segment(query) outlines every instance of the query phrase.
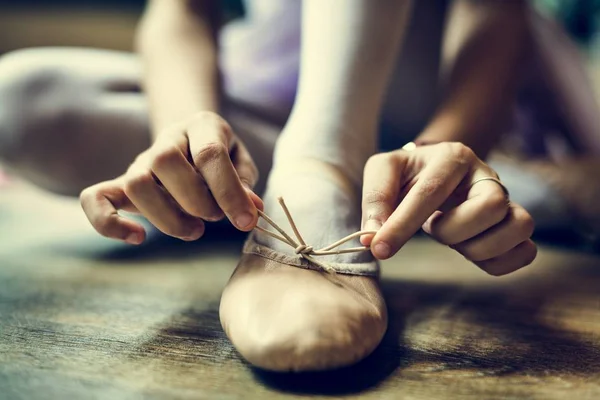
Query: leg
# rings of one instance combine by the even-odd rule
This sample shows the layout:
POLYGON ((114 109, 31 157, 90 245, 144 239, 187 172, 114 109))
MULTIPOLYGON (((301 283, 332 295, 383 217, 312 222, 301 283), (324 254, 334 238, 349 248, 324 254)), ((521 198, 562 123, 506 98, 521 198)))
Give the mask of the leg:
POLYGON ((139 90, 139 67, 135 58, 127 54, 105 51, 77 49, 33 49, 18 51, 4 56, 0 61, 0 101, 3 106, 0 112, 0 157, 5 164, 25 178, 42 187, 62 194, 75 195, 85 187, 102 180, 112 178, 123 172, 136 155, 150 144, 145 101, 139 90))
MULTIPOLYGON (((600 152, 600 106, 593 92, 591 81, 586 72, 581 54, 575 45, 559 25, 538 14, 532 13, 530 20, 530 27, 532 38, 533 70, 530 75, 535 75, 537 79, 531 79, 533 85, 529 85, 525 88, 545 98, 536 100, 551 99, 544 109, 540 110, 541 117, 551 124, 565 135, 576 152, 580 154, 598 156, 600 152)), ((553 126, 546 126, 551 130, 553 126)))
MULTIPOLYGON (((44 188, 61 194, 76 195, 86 186, 120 175, 138 154, 150 145, 150 139, 146 101, 140 90, 140 65, 133 54, 87 49, 30 49, 12 53, 0 58, 0 161, 26 179, 44 188)), ((270 168, 272 149, 279 128, 229 103, 223 113, 254 155, 263 178, 270 168)))
MULTIPOLYGON (((420 2, 416 4, 411 25, 407 33, 407 43, 399 58, 388 93, 383 115, 384 133, 382 140, 385 148, 397 148, 413 138, 425 125, 435 109, 439 98, 440 81, 437 70, 452 70, 462 47, 469 43, 467 27, 480 25, 483 13, 468 13, 471 0, 455 0, 446 11, 441 2, 420 2), (444 36, 439 28, 444 18, 447 22, 444 36), (413 85, 426 90, 413 91, 413 85), (416 54, 411 53, 414 46, 416 54)), ((529 30, 532 34, 531 69, 520 89, 521 96, 525 97, 535 111, 535 118, 545 130, 534 135, 534 139, 544 142, 543 132, 561 131, 580 153, 596 154, 597 143, 600 139, 598 106, 586 78, 579 54, 562 31, 538 15, 531 15, 529 30)), ((599 212, 595 200, 600 192, 600 186, 595 184, 593 173, 600 163, 592 158, 555 164, 547 159, 530 163, 518 163, 496 159, 492 160, 492 166, 498 171, 508 187, 514 200, 525 207, 534 217, 540 230, 573 226, 573 216, 600 231, 599 212)), ((507 118, 500 123, 490 124, 491 128, 506 131, 509 124, 507 118)), ((478 2, 476 7, 496 7, 496 2, 478 2)), ((538 155, 549 157, 542 145, 538 155)))
POLYGON ((435 111, 439 100, 439 75, 443 38, 444 23, 447 13, 445 0, 435 0, 431 1, 418 1, 414 2, 412 13, 403 46, 398 55, 388 88, 382 114, 380 145, 382 149, 386 151, 398 149, 408 142, 412 140, 425 128, 435 111))
MULTIPOLYGON (((283 243, 263 232, 255 232, 250 236, 239 264, 223 294, 220 310, 221 321, 226 333, 241 354, 254 365, 273 370, 288 371, 322 370, 344 366, 356 362, 374 350, 385 332, 387 321, 385 304, 378 286, 378 266, 369 251, 315 255, 310 249, 317 250, 360 230, 360 189, 364 164, 376 149, 378 119, 384 92, 409 14, 410 2, 375 2, 370 0, 336 1, 306 0, 303 4, 302 45, 299 89, 291 117, 277 142, 273 168, 263 197, 266 214, 287 229, 286 214, 278 203, 278 196, 284 197, 307 244, 283 243), (333 269, 339 274, 324 273, 333 269)), ((262 220, 259 228, 270 229, 262 220)))
POLYGON ((526 145, 525 152, 535 160, 518 162, 507 160, 497 162, 497 168, 506 172, 503 176, 517 201, 525 206, 536 219, 539 230, 575 231, 597 241, 600 231, 600 210, 597 199, 600 194, 600 184, 596 176, 600 163, 600 107, 596 100, 579 51, 557 24, 537 14, 532 14, 529 20, 532 37, 531 61, 521 91, 522 102, 531 113, 530 121, 535 122, 534 129, 520 129, 518 134, 524 136, 521 141, 526 145), (557 133, 565 139, 559 148, 556 144, 557 133))

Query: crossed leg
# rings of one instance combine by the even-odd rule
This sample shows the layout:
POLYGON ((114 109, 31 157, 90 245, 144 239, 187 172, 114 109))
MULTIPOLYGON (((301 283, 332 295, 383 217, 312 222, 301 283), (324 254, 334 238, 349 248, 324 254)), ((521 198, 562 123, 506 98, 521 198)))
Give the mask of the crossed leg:
MULTIPOLYGON (((137 58, 131 54, 104 50, 55 48, 23 50, 11 53, 0 60, 0 102, 3 106, 0 110, 0 162, 24 178, 45 189, 65 195, 76 195, 87 186, 115 177, 124 172, 137 155, 151 144, 147 102, 140 88, 140 66, 137 58)), ((270 167, 272 150, 280 127, 260 118, 230 102, 225 106, 225 116, 254 155, 262 176, 265 177, 270 167)))

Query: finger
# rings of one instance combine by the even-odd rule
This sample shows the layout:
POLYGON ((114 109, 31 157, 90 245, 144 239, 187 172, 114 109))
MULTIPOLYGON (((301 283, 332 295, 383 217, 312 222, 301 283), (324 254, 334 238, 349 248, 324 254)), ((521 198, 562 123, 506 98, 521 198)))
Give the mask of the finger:
POLYGON ((262 200, 253 190, 254 186, 257 184, 259 177, 259 171, 254 162, 250 153, 245 145, 238 139, 236 148, 231 157, 234 167, 236 170, 241 182, 254 205, 257 209, 264 210, 264 204, 262 200))
POLYGON ((145 230, 141 225, 119 215, 117 210, 137 211, 126 196, 122 189, 122 185, 121 181, 117 179, 100 183, 83 190, 80 195, 80 199, 81 205, 86 216, 96 231, 104 236, 115 239, 119 239, 131 244, 141 244, 145 238, 145 230))
MULTIPOLYGON (((381 153, 371 157, 365 165, 363 177, 362 214, 362 229, 377 231, 390 216, 398 203, 399 195, 402 184, 400 177, 402 175, 403 161, 400 155, 396 155, 392 153, 381 153)), ((370 234, 361 236, 360 240, 362 244, 366 246, 370 245, 374 235, 370 234)))
POLYGON ((519 244, 530 238, 534 230, 534 223, 532 218, 527 211, 520 206, 515 204, 511 204, 510 209, 504 221, 481 234, 473 238, 454 246, 454 248, 468 259, 475 262, 495 258, 507 252, 519 244))
POLYGON ((189 241, 198 239, 204 234, 204 224, 201 219, 185 215, 178 207, 174 200, 170 199, 168 195, 158 185, 153 175, 148 169, 139 167, 135 163, 125 175, 124 192, 137 209, 157 228, 165 234, 185 240, 189 241))
POLYGON ((537 253, 537 248, 532 240, 528 239, 507 252, 497 257, 483 261, 477 262, 476 265, 489 274, 495 276, 500 276, 508 274, 526 266, 530 264, 535 260, 537 253))
POLYGON ((482 181, 469 190, 466 201, 454 208, 446 212, 432 215, 423 225, 423 230, 439 242, 448 245, 452 245, 463 242, 483 232, 504 220, 509 210, 509 202, 503 190, 497 183, 490 181, 482 181))
POLYGON ((250 189, 246 187, 246 190, 251 200, 257 209, 264 211, 264 203, 262 199, 255 193, 250 189))
POLYGON ((181 149, 187 147, 187 140, 183 134, 177 139, 163 139, 156 143, 148 157, 151 161, 151 169, 164 187, 184 211, 192 216, 211 221, 222 219, 223 214, 202 178, 196 170, 188 161, 181 149))
POLYGON ((225 213, 230 221, 240 230, 248 231, 254 228, 258 218, 256 208, 246 191, 230 159, 229 151, 233 135, 229 127, 224 121, 214 118, 195 121, 188 130, 189 145, 194 164, 201 174, 218 205, 225 213))
POLYGON ((231 153, 231 160, 242 184, 252 190, 258 181, 259 177, 258 169, 245 145, 237 138, 235 145, 231 153))
POLYGON ((415 184, 409 191, 396 209, 374 237, 371 247, 375 256, 380 259, 388 258, 394 254, 416 233, 427 219, 444 203, 466 175, 475 156, 470 149, 464 146, 451 144, 448 149, 461 154, 451 154, 451 156, 437 159, 433 157, 427 166, 422 171, 415 184))

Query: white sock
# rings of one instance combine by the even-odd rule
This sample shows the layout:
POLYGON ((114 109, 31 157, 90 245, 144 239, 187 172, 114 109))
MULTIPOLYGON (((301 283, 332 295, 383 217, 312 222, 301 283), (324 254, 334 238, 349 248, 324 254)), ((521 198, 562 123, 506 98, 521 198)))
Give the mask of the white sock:
POLYGON ((356 186, 360 185, 364 164, 376 150, 378 123, 386 89, 397 57, 411 8, 411 1, 333 0, 304 0, 303 5, 300 73, 297 96, 291 116, 277 143, 274 158, 275 165, 309 157, 325 161, 343 170, 356 186))
MULTIPOLYGON (((330 172, 331 167, 319 167, 318 163, 312 168, 306 168, 306 163, 312 163, 308 160, 296 169, 290 168, 274 170, 269 179, 266 192, 263 197, 265 204, 265 213, 291 236, 296 237, 277 198, 282 197, 300 233, 307 244, 317 250, 327 246, 350 234, 359 231, 361 219, 360 198, 349 183, 344 184, 330 172)), ((373 261, 372 253, 367 252, 322 256, 316 257, 318 261, 341 263, 360 263, 373 261)), ((255 236, 258 243, 284 254, 295 255, 293 247, 258 231, 255 236)), ((354 247, 361 246, 357 238, 341 247, 354 247)), ((264 221, 260 221, 258 226, 274 231, 272 227, 264 221)))

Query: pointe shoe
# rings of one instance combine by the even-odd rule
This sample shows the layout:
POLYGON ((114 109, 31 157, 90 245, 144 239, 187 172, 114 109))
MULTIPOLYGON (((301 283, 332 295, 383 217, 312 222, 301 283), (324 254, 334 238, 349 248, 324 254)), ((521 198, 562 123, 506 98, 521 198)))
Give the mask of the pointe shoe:
POLYGON ((248 362, 263 369, 275 371, 317 371, 337 368, 354 364, 369 355, 381 341, 387 328, 387 311, 378 282, 379 271, 377 262, 357 264, 330 264, 337 273, 331 274, 304 259, 283 254, 256 243, 253 232, 244 247, 242 258, 223 292, 220 307, 220 318, 223 329, 237 350, 248 362))

